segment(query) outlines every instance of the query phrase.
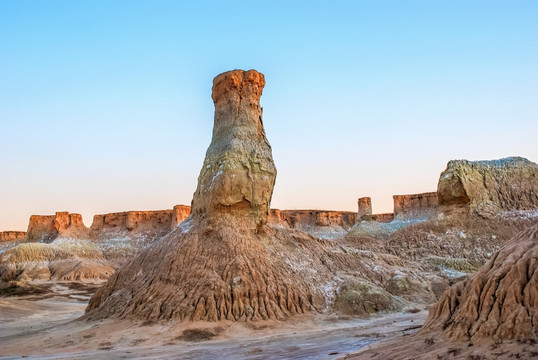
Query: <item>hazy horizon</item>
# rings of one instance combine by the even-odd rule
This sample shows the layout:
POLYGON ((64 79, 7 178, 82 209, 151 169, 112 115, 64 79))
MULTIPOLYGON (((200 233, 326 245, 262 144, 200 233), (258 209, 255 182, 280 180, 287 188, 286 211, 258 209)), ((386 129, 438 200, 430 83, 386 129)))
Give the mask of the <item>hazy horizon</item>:
POLYGON ((3 138, 0 147, 0 230, 26 230, 30 214, 50 215, 59 210, 82 214, 87 227, 95 214, 133 210, 163 210, 178 204, 190 205, 213 125, 212 78, 230 69, 255 69, 265 74, 267 83, 260 102, 264 108, 264 124, 278 172, 271 208, 357 211, 357 198, 370 195, 375 213, 392 212, 392 195, 436 191, 439 175, 451 159, 487 160, 519 155, 537 163, 538 103, 538 2, 456 1, 442 3, 425 1, 386 1, 282 2, 200 2, 185 4, 173 1, 0 1, 0 130, 3 138))

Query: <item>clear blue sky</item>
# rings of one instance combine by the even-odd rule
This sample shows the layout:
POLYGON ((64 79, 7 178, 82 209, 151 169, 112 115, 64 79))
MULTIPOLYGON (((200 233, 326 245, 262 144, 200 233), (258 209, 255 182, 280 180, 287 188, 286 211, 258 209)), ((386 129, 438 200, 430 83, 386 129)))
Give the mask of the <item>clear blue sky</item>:
POLYGON ((210 97, 213 76, 233 68, 256 69, 265 74, 267 83, 262 99, 264 122, 279 173, 272 207, 355 210, 358 196, 372 196, 375 212, 392 212, 392 195, 436 190, 438 177, 449 159, 493 159, 517 154, 538 162, 538 1, 241 1, 53 1, 0 0, 0 230, 25 229, 30 214, 49 214, 63 210, 82 213, 88 226, 96 213, 141 209, 164 209, 180 203, 190 204, 212 129, 213 105, 210 97))

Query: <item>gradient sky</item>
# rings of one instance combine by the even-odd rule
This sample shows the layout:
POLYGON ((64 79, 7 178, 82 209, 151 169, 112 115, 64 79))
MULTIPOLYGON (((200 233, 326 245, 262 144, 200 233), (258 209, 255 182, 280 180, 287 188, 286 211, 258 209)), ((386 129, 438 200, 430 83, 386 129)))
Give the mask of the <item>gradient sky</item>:
POLYGON ((372 196, 374 212, 392 212, 392 195, 436 191, 438 177, 449 159, 494 159, 518 154, 538 162, 538 1, 528 1, 202 1, 53 1, 0 0, 0 230, 26 230, 29 215, 66 211, 82 213, 88 226, 94 214, 117 211, 170 208, 175 204, 190 204, 203 158, 210 141, 213 118, 212 77, 231 68, 256 69, 265 74, 267 83, 261 100, 264 111, 264 122, 278 171, 272 206, 283 209, 305 208, 355 211, 358 196, 372 196))

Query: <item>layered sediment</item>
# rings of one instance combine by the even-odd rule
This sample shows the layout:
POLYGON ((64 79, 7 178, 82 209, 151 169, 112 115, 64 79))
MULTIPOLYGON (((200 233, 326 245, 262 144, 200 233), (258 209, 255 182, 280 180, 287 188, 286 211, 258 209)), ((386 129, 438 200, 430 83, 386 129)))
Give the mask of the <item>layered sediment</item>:
POLYGON ((405 195, 393 195, 394 205, 394 213, 395 217, 429 217, 433 215, 438 205, 438 197, 436 192, 430 192, 426 193, 405 195))
POLYGON ((88 228, 83 223, 81 214, 74 214, 67 212, 56 212, 56 215, 48 215, 44 216, 40 215, 32 215, 30 218, 27 233, 27 238, 29 242, 42 242, 49 243, 59 237, 84 238, 89 238, 88 228))
POLYGON ((4 232, 0 232, 0 242, 14 242, 23 241, 26 237, 26 232, 20 231, 2 231, 4 232))
POLYGON ((287 210, 271 209, 270 214, 267 220, 269 225, 284 227, 285 228, 296 229, 321 238, 333 238, 345 235, 357 220, 357 213, 353 212, 318 210, 287 210))

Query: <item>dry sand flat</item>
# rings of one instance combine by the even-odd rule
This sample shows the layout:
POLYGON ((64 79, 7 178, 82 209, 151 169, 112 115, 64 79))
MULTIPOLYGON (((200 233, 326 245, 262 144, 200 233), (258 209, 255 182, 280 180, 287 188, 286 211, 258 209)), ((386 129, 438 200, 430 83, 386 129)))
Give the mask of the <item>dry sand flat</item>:
POLYGON ((290 322, 249 322, 245 323, 229 322, 200 322, 180 325, 169 323, 133 323, 127 320, 90 322, 86 321, 73 321, 82 315, 88 299, 87 293, 58 284, 45 294, 2 298, 0 302, 0 359, 32 358, 99 359, 137 359, 167 358, 190 359, 332 359, 359 350, 369 344, 392 337, 413 333, 426 318, 426 312, 389 314, 367 320, 362 319, 342 318, 335 316, 301 316, 290 322))

